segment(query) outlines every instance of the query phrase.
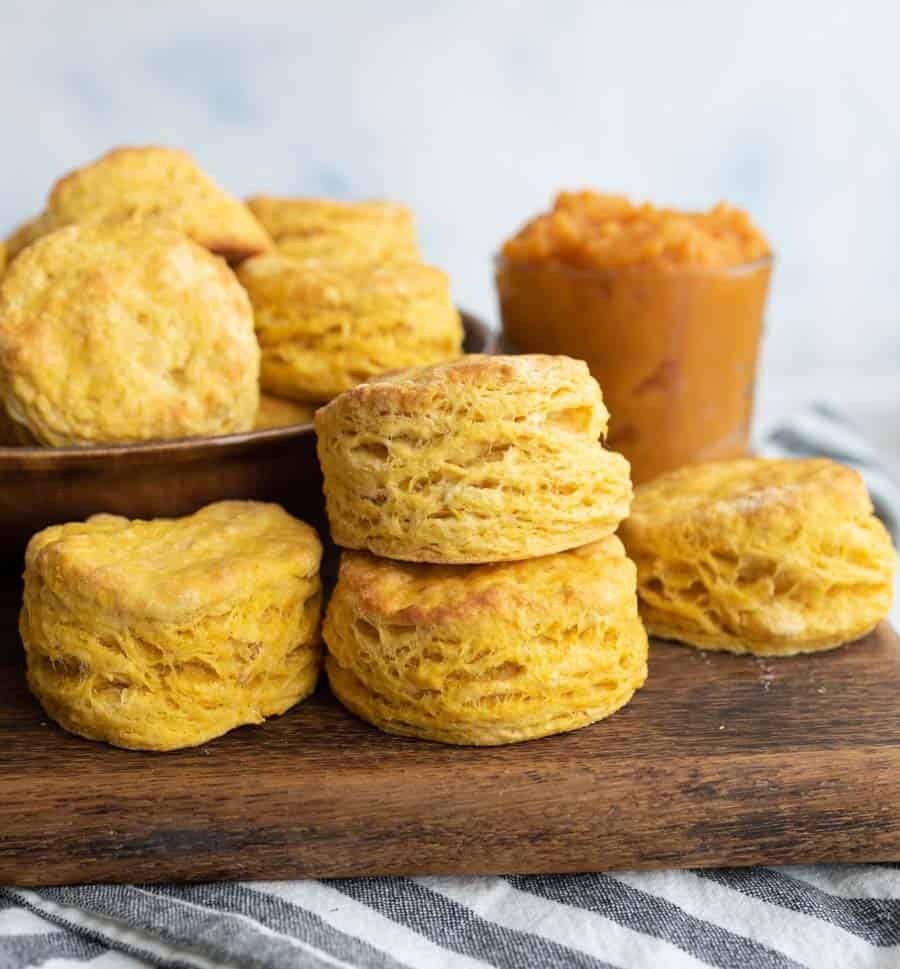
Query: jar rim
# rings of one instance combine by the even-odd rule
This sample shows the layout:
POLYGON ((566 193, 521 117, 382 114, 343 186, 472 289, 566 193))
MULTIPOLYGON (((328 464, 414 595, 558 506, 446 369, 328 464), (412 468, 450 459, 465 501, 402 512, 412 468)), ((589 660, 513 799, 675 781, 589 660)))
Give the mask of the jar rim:
POLYGON ((573 276, 600 276, 618 273, 676 276, 681 275, 743 275, 774 266, 775 256, 772 252, 747 262, 721 266, 714 266, 691 264, 668 266, 662 269, 656 266, 638 263, 604 266, 575 266, 555 260, 518 260, 508 258, 498 251, 493 258, 494 267, 498 270, 507 266, 542 268, 573 276))

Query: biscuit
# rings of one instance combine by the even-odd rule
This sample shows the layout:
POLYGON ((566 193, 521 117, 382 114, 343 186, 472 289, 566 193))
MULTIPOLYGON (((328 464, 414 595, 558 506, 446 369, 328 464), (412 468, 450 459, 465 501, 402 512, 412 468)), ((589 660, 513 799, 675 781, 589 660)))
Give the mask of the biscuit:
POLYGON ((40 443, 51 445, 148 440, 251 430, 258 406, 259 349, 254 335, 252 311, 246 294, 224 262, 179 233, 142 226, 71 226, 38 240, 18 255, 0 283, 0 396, 11 418, 40 443))
POLYGON ((249 208, 283 251, 296 258, 314 258, 330 262, 370 263, 394 260, 415 261, 421 258, 413 215, 405 206, 385 201, 347 202, 317 199, 257 196, 247 200, 249 208))
POLYGON ((647 638, 637 612, 634 568, 615 535, 578 549, 523 562, 457 567, 397 563, 362 552, 343 552, 338 582, 327 610, 323 633, 328 649, 326 668, 332 691, 349 710, 387 732, 458 744, 489 745, 515 742, 579 728, 619 710, 644 682, 647 672, 647 638))
POLYGON ((627 514, 632 496, 628 462, 621 455, 606 450, 600 441, 608 419, 599 387, 582 361, 545 355, 497 356, 467 355, 454 362, 376 379, 347 392, 318 411, 315 420, 329 519, 336 544, 402 560, 452 564, 518 560, 578 547, 610 534, 627 514))
POLYGON ((7 263, 7 249, 6 245, 2 242, 0 242, 0 276, 2 276, 5 271, 7 263))
POLYGON ((186 518, 134 521, 106 514, 40 531, 28 543, 20 631, 26 654, 29 686, 49 716, 70 732, 121 747, 162 751, 197 745, 243 724, 254 724, 283 712, 313 691, 321 664, 319 566, 322 547, 313 529, 271 504, 231 501, 213 504, 186 518))
POLYGON ((271 249, 273 242, 245 204, 222 190, 201 170, 187 152, 158 146, 117 148, 91 163, 73 171, 58 181, 51 190, 40 230, 47 231, 73 224, 115 224, 126 222, 166 228, 182 232, 204 247, 235 262, 271 249))
POLYGON ((298 425, 310 424, 316 409, 315 405, 308 405, 262 393, 260 399, 254 429, 259 430, 298 425))
POLYGON ((309 402, 325 401, 369 378, 386 371, 447 360, 460 354, 463 336, 461 319, 451 300, 447 276, 439 270, 420 263, 396 263, 388 265, 329 266, 317 261, 296 260, 282 254, 269 254, 247 261, 237 272, 248 293, 254 309, 256 329, 262 353, 261 378, 263 389, 276 395, 309 402))
POLYGON ((833 648, 863 636, 885 617, 891 605, 896 556, 888 532, 873 514, 871 501, 859 473, 827 460, 747 459, 686 467, 663 475, 637 488, 631 515, 619 533, 638 569, 638 592, 642 614, 649 633, 707 649, 767 655, 789 655, 833 648))

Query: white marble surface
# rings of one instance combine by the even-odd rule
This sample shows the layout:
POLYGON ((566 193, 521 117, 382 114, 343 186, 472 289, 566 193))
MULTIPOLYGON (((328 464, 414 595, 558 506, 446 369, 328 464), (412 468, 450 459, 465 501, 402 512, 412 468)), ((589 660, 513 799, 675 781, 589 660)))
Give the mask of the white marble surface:
POLYGON ((263 190, 345 196, 387 195, 407 200, 418 210, 427 254, 451 272, 459 301, 484 315, 495 315, 489 260, 499 241, 562 186, 591 185, 685 206, 705 206, 723 197, 748 208, 770 235, 779 256, 765 358, 767 374, 780 377, 821 372, 897 374, 900 369, 900 113, 896 109, 900 64, 895 49, 900 7, 875 0, 723 3, 712 0, 649 3, 362 0, 289 3, 275 0, 129 3, 0 0, 0 80, 4 94, 0 185, 0 230, 39 207, 49 184, 60 172, 118 143, 156 141, 188 146, 227 187, 241 193, 263 190))

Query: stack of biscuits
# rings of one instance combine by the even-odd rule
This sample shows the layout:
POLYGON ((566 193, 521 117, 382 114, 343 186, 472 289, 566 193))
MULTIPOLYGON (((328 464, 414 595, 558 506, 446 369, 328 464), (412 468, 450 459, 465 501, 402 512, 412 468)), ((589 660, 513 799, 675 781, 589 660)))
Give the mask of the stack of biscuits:
POLYGON ((599 387, 583 362, 556 356, 491 357, 471 355, 454 362, 383 376, 349 390, 318 411, 315 420, 332 537, 345 551, 322 631, 328 648, 326 668, 332 691, 349 709, 387 732, 459 744, 488 745, 514 742, 574 729, 608 716, 626 703, 647 677, 647 637, 637 612, 635 568, 614 532, 628 513, 632 495, 628 462, 602 445, 608 417, 599 387))
POLYGON ((343 203, 322 200, 257 198, 245 203, 220 189, 185 152, 159 146, 119 148, 61 178, 51 189, 43 212, 18 227, 0 247, 0 439, 3 443, 54 446, 128 442, 226 434, 311 421, 315 406, 378 372, 455 358, 461 353, 462 329, 445 274, 421 261, 411 212, 389 202, 343 203))

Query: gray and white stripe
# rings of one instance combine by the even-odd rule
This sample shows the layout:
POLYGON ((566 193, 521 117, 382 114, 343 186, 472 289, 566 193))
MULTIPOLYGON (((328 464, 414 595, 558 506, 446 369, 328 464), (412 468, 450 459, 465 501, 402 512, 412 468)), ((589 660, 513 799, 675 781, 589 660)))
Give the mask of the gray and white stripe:
POLYGON ((877 866, 825 866, 818 868, 769 868, 481 878, 374 878, 319 881, 142 886, 95 886, 32 890, 0 889, 0 969, 118 965, 201 969, 224 966, 251 969, 403 969, 410 966, 431 969, 540 969, 557 966, 584 969, 695 969, 699 967, 882 969, 900 966, 900 869, 877 866))

